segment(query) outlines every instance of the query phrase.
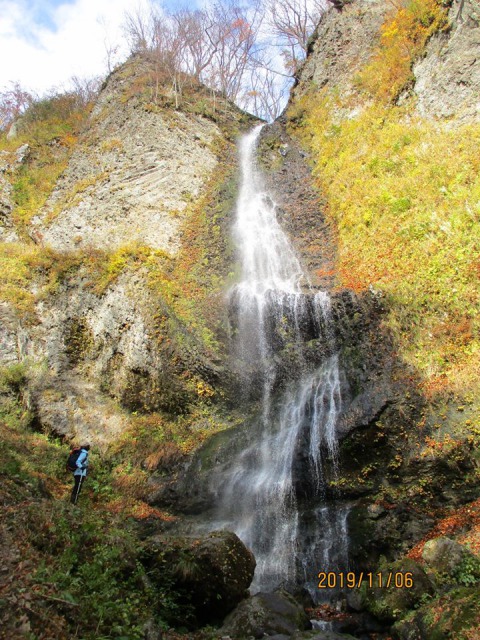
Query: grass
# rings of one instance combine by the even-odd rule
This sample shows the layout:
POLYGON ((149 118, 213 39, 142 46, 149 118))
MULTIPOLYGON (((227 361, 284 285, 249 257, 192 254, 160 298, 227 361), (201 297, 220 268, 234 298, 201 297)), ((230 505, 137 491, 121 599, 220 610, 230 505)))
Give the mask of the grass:
POLYGON ((162 629, 168 626, 166 621, 177 614, 178 607, 167 570, 159 591, 149 587, 133 520, 168 519, 166 515, 150 507, 137 497, 140 468, 135 469, 124 459, 92 452, 92 469, 77 507, 73 511, 68 503, 72 478, 63 471, 69 448, 58 439, 53 439, 32 430, 32 417, 20 400, 20 392, 30 371, 23 364, 0 369, 0 523, 0 534, 5 545, 2 563, 14 580, 0 580, 1 624, 6 637, 28 637, 34 640, 46 637, 81 638, 87 640, 127 637, 131 640, 143 637, 143 625, 151 617, 162 629))
POLYGON ((2 280, 0 284, 0 301, 9 303, 17 312, 20 317, 33 319, 35 303, 41 298, 54 293, 59 283, 71 270, 80 267, 79 255, 69 255, 57 253, 47 248, 40 247, 31 243, 1 243, 0 248, 0 269, 2 273, 2 280))
POLYGON ((32 219, 44 204, 52 191, 59 177, 66 167, 70 156, 76 144, 92 105, 82 103, 74 93, 60 94, 34 102, 17 123, 18 134, 10 140, 0 131, 0 150, 12 152, 23 144, 29 144, 29 151, 26 159, 11 172, 8 177, 13 187, 13 198, 15 206, 12 214, 12 218, 18 230, 26 237, 28 227, 32 219))
POLYGON ((368 102, 360 95, 342 98, 332 90, 312 91, 290 107, 290 126, 312 151, 315 180, 328 201, 327 214, 336 226, 339 246, 338 261, 339 284, 358 291, 373 288, 383 296, 389 308, 388 325, 397 339, 400 356, 421 375, 425 394, 450 393, 462 395, 477 388, 479 375, 480 331, 480 292, 478 287, 480 235, 480 126, 473 123, 451 128, 421 118, 415 113, 413 101, 399 107, 391 103, 401 83, 374 71, 393 35, 384 35, 405 18, 405 12, 414 11, 421 37, 412 35, 414 28, 407 29, 416 43, 409 56, 410 66, 432 32, 445 27, 441 3, 425 0, 398 4, 396 14, 387 18, 380 43, 363 73, 385 84, 383 89, 371 90, 368 102), (342 119, 341 113, 351 114, 342 119))

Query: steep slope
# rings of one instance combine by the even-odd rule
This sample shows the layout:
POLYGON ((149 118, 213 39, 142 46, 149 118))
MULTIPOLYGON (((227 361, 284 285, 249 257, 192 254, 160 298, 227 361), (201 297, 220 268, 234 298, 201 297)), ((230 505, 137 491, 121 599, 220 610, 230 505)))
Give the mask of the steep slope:
MULTIPOLYGON (((239 403, 239 381, 231 372, 226 348, 230 328, 224 293, 236 279, 230 229, 237 186, 234 137, 253 120, 196 85, 186 90, 177 111, 169 86, 158 89, 153 69, 137 58, 110 76, 79 140, 63 134, 39 142, 58 158, 48 180, 44 178, 41 152, 15 160, 9 141, 2 210, 5 231, 0 256, 5 277, 1 287, 0 456, 4 473, 0 501, 5 526, 0 527, 6 570, 0 581, 1 596, 9 605, 2 621, 10 637, 111 637, 158 638, 169 623, 193 627, 219 618, 217 597, 236 575, 230 548, 207 567, 197 561, 203 544, 180 539, 190 522, 177 516, 205 514, 219 495, 212 482, 249 438, 257 407, 239 403), (69 488, 59 472, 66 449, 54 434, 94 441, 93 471, 79 512, 71 514, 64 504, 69 488), (32 186, 43 184, 42 197, 35 201, 32 186), (215 617, 202 613, 207 595, 215 617), (50 195, 51 177, 65 170, 50 195)), ((478 635, 478 561, 464 546, 479 551, 478 438, 480 433, 478 395, 478 143, 476 66, 467 64, 477 50, 477 4, 465 0, 462 21, 456 18, 457 6, 431 0, 400 3, 356 0, 335 3, 322 20, 284 118, 262 134, 258 151, 266 180, 279 201, 279 217, 310 274, 312 288, 331 292, 334 336, 341 366, 344 410, 338 425, 338 466, 326 459, 322 497, 329 509, 347 509, 351 568, 360 573, 414 575, 415 589, 349 589, 341 606, 361 613, 352 621, 324 608, 316 614, 358 637, 372 632, 405 640, 447 637, 470 640, 478 635), (463 78, 448 84, 428 71, 444 63, 447 76, 454 60, 462 60, 463 78), (433 102, 443 103, 446 120, 434 119, 433 102), (441 565, 445 547, 458 563, 441 565), (461 114, 452 109, 456 100, 462 102, 461 114)), ((275 328, 277 380, 280 393, 302 366, 320 363, 326 348, 307 324, 301 328, 307 339, 300 364, 283 314, 275 328)), ((312 481, 299 457, 293 482, 304 513, 312 508, 312 481)), ((245 603, 255 614, 258 598, 245 603)))
MULTIPOLYGON (((186 88, 178 111, 174 107, 168 85, 160 90, 150 61, 135 57, 109 77, 83 131, 74 144, 68 164, 42 209, 21 228, 37 242, 12 243, 1 248, 7 279, 3 287, 5 329, 4 364, 27 359, 39 369, 31 377, 29 403, 43 427, 57 433, 107 442, 128 426, 128 417, 121 409, 148 411, 164 410, 182 414, 188 404, 214 393, 209 384, 217 380, 222 348, 218 338, 226 332, 226 316, 221 304, 224 281, 229 272, 228 218, 235 189, 235 139, 238 129, 249 124, 250 118, 195 84, 186 88)), ((30 169, 28 159, 21 168, 28 182, 30 169)), ((56 137, 45 141, 45 147, 59 144, 56 137)), ((19 178, 12 169, 10 178, 15 187, 19 178)))
MULTIPOLYGON (((364 295, 369 291, 380 300, 385 313, 376 339, 379 347, 390 340, 394 364, 390 375, 397 393, 387 410, 362 430, 351 433, 342 443, 343 477, 335 484, 342 495, 362 496, 350 518, 352 559, 356 566, 371 571, 380 553, 392 560, 406 553, 421 562, 425 541, 445 532, 478 552, 478 491, 480 407, 478 403, 478 360, 479 340, 478 307, 479 187, 478 65, 474 63, 480 51, 477 2, 464 2, 461 17, 458 4, 429 1, 394 3, 357 0, 327 12, 319 26, 308 59, 300 72, 286 116, 288 131, 302 141, 308 151, 316 183, 326 202, 325 217, 335 228, 338 245, 336 268, 338 283, 364 295)), ((408 611, 411 606, 378 590, 367 608, 388 623, 401 619, 394 628, 398 638, 477 637, 478 619, 470 614, 476 591, 462 591, 461 584, 475 584, 473 573, 469 579, 446 575, 436 597, 417 614, 408 611)), ((423 564, 431 578, 434 572, 431 565, 423 564)), ((396 565, 382 563, 380 570, 396 565)))
MULTIPOLYGON (((32 114, 25 114, 18 139, 0 140, 6 151, 2 204, 1 283, 0 398, 0 464, 2 477, 0 541, 4 563, 0 580, 2 634, 9 638, 158 637, 169 624, 195 624, 192 597, 203 586, 188 589, 181 583, 182 561, 199 551, 197 542, 163 539, 147 552, 140 540, 167 527, 174 517, 147 504, 150 474, 173 475, 191 451, 209 435, 232 425, 239 418, 225 407, 224 390, 230 379, 225 364, 225 338, 228 322, 223 302, 224 285, 231 276, 232 253, 228 232, 236 189, 236 136, 255 120, 200 86, 187 86, 176 110, 169 86, 159 86, 148 61, 136 59, 116 71, 106 82, 96 106, 80 132, 57 115, 58 99, 47 100, 32 114), (68 510, 69 482, 63 471, 68 444, 87 439, 92 442, 93 466, 77 512, 68 510), (24 142, 32 152, 24 155, 24 142)), ((246 585, 235 577, 236 562, 244 561, 247 582, 253 558, 235 537, 221 536, 205 542, 201 563, 219 563, 237 589, 223 588, 230 607, 243 595, 246 585)), ((221 606, 216 583, 208 578, 213 608, 221 606)))
POLYGON ((65 172, 57 183, 40 216, 33 220, 33 236, 44 244, 59 250, 70 250, 84 246, 110 250, 134 241, 174 254, 178 250, 181 221, 188 204, 199 197, 218 160, 214 148, 223 135, 217 123, 200 115, 158 107, 150 93, 148 82, 149 65, 139 57, 128 62, 108 79, 90 116, 88 130, 75 149, 65 172))

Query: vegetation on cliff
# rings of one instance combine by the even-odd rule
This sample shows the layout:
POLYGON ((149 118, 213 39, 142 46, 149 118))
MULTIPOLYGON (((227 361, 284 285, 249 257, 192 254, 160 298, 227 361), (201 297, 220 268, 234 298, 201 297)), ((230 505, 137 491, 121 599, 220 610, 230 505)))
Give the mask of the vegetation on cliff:
MULTIPOLYGON (((156 86, 158 100, 152 101, 153 76, 146 73, 117 72, 122 84, 121 104, 166 123, 181 138, 183 126, 203 121, 218 132, 212 141, 195 138, 201 153, 207 143, 217 163, 197 200, 190 195, 184 212, 176 214, 184 241, 176 257, 142 242, 127 242, 110 250, 86 246, 63 252, 30 240, 32 216, 38 214, 72 153, 91 143, 92 119, 85 120, 89 110, 58 115, 64 97, 55 97, 43 108, 34 101, 22 117, 17 138, 1 138, 2 149, 13 156, 19 145, 29 144, 29 156, 5 176, 13 187, 13 221, 22 239, 0 244, 0 300, 14 319, 11 325, 36 340, 49 309, 55 314, 65 297, 83 295, 100 307, 111 291, 130 278, 135 314, 140 308, 148 344, 158 361, 152 375, 135 369, 119 384, 119 355, 110 356, 107 372, 90 387, 88 402, 77 398, 81 410, 105 396, 108 400, 102 420, 119 419, 125 430, 112 444, 94 443, 93 468, 76 512, 68 509, 69 481, 63 470, 68 443, 60 436, 59 416, 73 422, 68 398, 72 382, 87 379, 104 343, 96 339, 86 318, 88 307, 67 320, 62 330, 60 378, 45 353, 17 364, 1 369, 0 411, 2 494, 2 548, 9 551, 0 587, 3 627, 10 638, 24 637, 141 638, 148 620, 155 630, 191 624, 189 593, 178 593, 172 560, 162 565, 161 557, 169 544, 165 541, 156 561, 155 587, 150 584, 139 540, 139 531, 160 531, 173 517, 151 506, 152 476, 161 482, 171 477, 187 455, 211 434, 226 428, 234 418, 226 412, 223 397, 226 382, 221 366, 227 330, 223 299, 231 268, 232 256, 228 228, 236 191, 235 166, 235 139, 240 129, 251 123, 251 117, 223 101, 220 109, 214 96, 197 83, 184 90, 181 109, 175 112, 168 86, 156 86), (39 410, 39 401, 47 409, 67 399, 48 427, 39 410)), ((105 153, 119 145, 108 140, 101 145, 105 153)), ((171 550, 172 557, 183 558, 181 549, 171 550)), ((89 185, 80 179, 78 193, 89 185)), ((18 358, 16 339, 13 350, 18 358)))
POLYGON ((478 201, 480 194, 478 147, 480 139, 480 126, 474 123, 453 127, 423 119, 416 114, 414 100, 404 99, 401 105, 396 100, 412 80, 412 67, 429 36, 436 30, 446 28, 446 9, 441 2, 423 0, 401 4, 387 17, 378 45, 366 67, 357 76, 358 91, 347 96, 330 88, 317 91, 314 87, 289 108, 290 125, 312 150, 315 161, 313 170, 319 187, 327 197, 329 215, 337 230, 339 246, 338 271, 341 284, 358 291, 372 287, 387 298, 390 310, 389 323, 397 338, 401 355, 420 374, 426 393, 452 392, 465 396, 477 389, 479 341, 478 307, 480 302, 477 284, 480 234, 478 201), (392 64, 392 59, 401 59, 402 65, 392 64))
MULTIPOLYGON (((209 144, 218 161, 198 200, 187 194, 181 222, 182 246, 175 257, 141 242, 125 243, 112 250, 85 248, 60 253, 28 239, 30 221, 46 200, 74 149, 86 143, 81 133, 91 105, 78 105, 72 96, 58 96, 31 106, 23 116, 16 139, 0 138, 0 149, 11 154, 22 142, 31 145, 27 159, 7 176, 13 187, 13 219, 24 241, 0 245, 0 300, 15 310, 24 330, 39 325, 38 309, 87 291, 98 306, 125 276, 135 276, 151 347, 162 367, 162 378, 149 377, 143 370, 133 371, 118 392, 111 389, 121 362, 113 356, 99 392, 112 396, 112 411, 124 419, 124 430, 113 445, 99 447, 93 456, 93 470, 77 512, 68 511, 69 486, 63 473, 66 444, 41 432, 42 426, 34 396, 46 376, 39 363, 5 368, 0 373, 1 540, 6 550, 0 592, 9 637, 140 638, 149 619, 159 629, 192 621, 188 594, 178 592, 170 565, 160 563, 153 590, 138 538, 168 527, 174 516, 154 507, 156 490, 165 492, 188 455, 210 436, 244 419, 227 406, 229 375, 224 366, 227 326, 223 295, 234 274, 228 227, 236 191, 234 137, 251 120, 197 83, 182 88, 181 100, 165 85, 160 87, 158 69, 135 72, 132 67, 119 71, 120 102, 154 118, 161 118, 181 136, 183 115, 215 122, 223 134, 209 144)), ((331 482, 331 489, 351 498, 368 495, 376 510, 371 519, 391 517, 378 544, 394 555, 411 543, 410 558, 420 562, 425 541, 446 533, 478 552, 479 534, 478 502, 471 502, 478 477, 479 406, 478 402, 479 308, 479 125, 451 126, 421 119, 409 94, 413 65, 433 33, 448 30, 447 3, 435 0, 410 0, 393 4, 373 55, 356 77, 354 93, 312 87, 289 107, 289 127, 311 151, 317 183, 328 204, 326 212, 338 238, 337 285, 359 292, 371 291, 387 311, 384 329, 392 334, 403 365, 393 372, 419 384, 413 398, 407 393, 392 411, 344 441, 341 453, 351 466, 331 482), (405 539, 403 522, 422 522, 405 539), (454 496, 442 493, 451 482, 454 496)), ((476 567, 466 566, 432 598, 428 595, 405 617, 406 633, 423 624, 440 638, 444 633, 471 640, 477 632, 472 612, 478 604, 476 567)), ((91 374, 103 341, 94 337, 84 314, 69 320, 64 334, 64 379, 51 378, 45 399, 53 398, 62 383, 91 374)), ((180 573, 193 573, 190 556, 172 550, 180 573)), ((122 141, 115 137, 101 141, 102 152, 122 153, 122 141)), ((96 184, 87 177, 70 191, 71 200, 96 184)), ((373 525, 362 533, 371 547, 373 525)), ((60 211, 52 208, 49 221, 60 211)), ((306 212, 303 200, 298 215, 306 212)))
MULTIPOLYGON (((474 120, 444 122, 420 116, 412 88, 415 82, 414 65, 425 53, 430 37, 454 28, 447 18, 451 3, 434 0, 408 0, 392 3, 368 58, 349 80, 330 81, 321 87, 301 83, 287 113, 288 126, 310 152, 314 177, 327 202, 326 215, 336 233, 338 248, 336 270, 338 287, 347 287, 359 293, 370 291, 386 310, 381 331, 393 338, 396 360, 394 378, 404 395, 362 432, 347 436, 340 449, 348 464, 333 483, 344 495, 364 496, 353 511, 351 521, 352 553, 365 568, 375 562, 372 540, 388 558, 398 558, 407 552, 433 576, 422 554, 426 542, 442 535, 449 535, 479 554, 478 483, 480 421, 478 356, 480 351, 479 304, 480 191, 478 147, 480 142, 480 126, 474 120)), ((472 612, 478 604, 477 580, 471 571, 459 578, 457 574, 444 575, 432 593, 424 593, 420 601, 403 608, 397 603, 389 609, 390 621, 396 620, 393 637, 451 638, 474 638, 478 633, 478 617, 472 612)), ((355 20, 355 6, 344 20, 355 20)))

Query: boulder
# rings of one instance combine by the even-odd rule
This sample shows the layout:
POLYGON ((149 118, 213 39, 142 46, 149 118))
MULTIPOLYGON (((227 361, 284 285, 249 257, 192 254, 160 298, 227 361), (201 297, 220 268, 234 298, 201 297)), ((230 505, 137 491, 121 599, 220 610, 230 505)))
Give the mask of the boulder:
POLYGON ((440 573, 458 576, 463 566, 468 564, 471 568, 472 578, 480 578, 480 561, 467 548, 456 542, 446 537, 440 537, 428 541, 425 545, 422 556, 428 566, 440 573))
MULTIPOLYGON (((311 631, 309 632, 298 632, 291 636, 292 640, 354 640, 354 636, 347 634, 339 633, 332 631, 311 631)), ((273 638, 269 639, 273 640, 273 638)))
POLYGON ((299 603, 289 594, 283 591, 272 593, 259 593, 239 604, 237 608, 225 619, 223 627, 219 630, 220 636, 229 636, 237 639, 254 637, 259 638, 266 636, 290 636, 297 631, 307 629, 310 624, 307 615, 299 603))
POLYGON ((434 590, 431 581, 421 566, 414 561, 406 558, 393 563, 387 567, 380 567, 374 574, 375 578, 381 572, 383 583, 381 588, 378 584, 373 588, 367 588, 366 593, 365 605, 368 611, 381 621, 390 622, 400 619, 408 612, 414 608, 425 594, 432 594, 434 590), (400 587, 396 586, 394 578, 400 574, 404 574, 400 587), (390 587, 386 588, 386 582, 391 572, 392 576, 390 587), (406 582, 406 576, 412 581, 406 582))
POLYGON ((232 531, 215 531, 203 537, 167 539, 163 537, 154 537, 145 542, 146 563, 151 570, 151 579, 155 584, 155 572, 159 574, 161 583, 166 571, 171 574, 175 592, 182 593, 192 606, 198 623, 204 624, 221 621, 241 600, 248 596, 248 588, 253 577, 256 563, 253 554, 232 531))
POLYGON ((451 591, 431 600, 427 600, 418 610, 411 612, 404 619, 397 621, 391 630, 392 636, 401 640, 442 640, 446 638, 456 639, 461 638, 475 639, 479 638, 478 613, 478 586, 468 588, 464 587, 452 589, 451 591))

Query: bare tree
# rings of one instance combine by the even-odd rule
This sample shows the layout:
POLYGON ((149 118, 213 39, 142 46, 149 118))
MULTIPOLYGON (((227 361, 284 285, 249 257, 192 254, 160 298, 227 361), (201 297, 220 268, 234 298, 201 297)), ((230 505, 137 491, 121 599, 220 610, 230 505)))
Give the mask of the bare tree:
POLYGON ((259 1, 253 2, 245 8, 235 0, 229 3, 218 3, 213 6, 211 17, 212 26, 206 33, 211 45, 215 51, 211 64, 213 68, 210 75, 214 82, 217 89, 226 97, 233 101, 237 99, 245 79, 245 74, 254 55, 258 32, 262 21, 261 5, 259 1))
POLYGON ((279 76, 276 72, 266 69, 261 66, 255 66, 251 70, 248 88, 243 97, 242 102, 243 107, 265 120, 272 121, 276 119, 280 114, 284 105, 285 97, 288 92, 291 82, 286 81, 285 77, 279 76))
POLYGON ((104 16, 103 15, 97 18, 97 22, 103 30, 104 36, 103 42, 106 56, 105 59, 108 74, 112 73, 112 72, 118 61, 117 57, 120 49, 119 45, 112 42, 109 36, 108 30, 108 26, 104 16))
POLYGON ((212 63, 213 58, 217 52, 218 44, 215 39, 211 34, 215 26, 213 17, 206 11, 197 10, 193 11, 183 9, 172 15, 172 20, 176 23, 179 37, 184 44, 185 57, 184 55, 185 72, 190 74, 199 82, 203 73, 212 63))
POLYGON ((13 123, 28 107, 32 105, 36 97, 31 93, 22 88, 18 82, 10 83, 10 88, 0 92, 0 130, 7 130, 13 123))
POLYGON ((328 0, 267 0, 267 7, 269 16, 268 20, 277 39, 277 46, 281 47, 286 69, 293 75, 300 61, 306 57, 309 39, 320 21, 321 17, 328 7, 328 0))
POLYGON ((132 52, 148 56, 153 61, 155 82, 154 99, 158 98, 160 86, 170 79, 178 108, 184 84, 191 79, 202 82, 211 88, 214 101, 218 92, 226 98, 249 106, 268 120, 278 115, 287 85, 291 80, 299 61, 305 57, 310 36, 328 5, 328 0, 215 0, 203 9, 181 9, 171 13, 158 9, 147 14, 138 10, 127 15, 124 27, 132 52), (261 30, 267 8, 268 34, 261 30), (277 47, 276 55, 267 54, 277 47))
POLYGON ((123 30, 128 41, 131 53, 145 53, 150 49, 152 42, 152 34, 151 13, 147 13, 138 8, 132 12, 126 12, 123 26, 123 30))
POLYGON ((77 76, 72 76, 70 82, 72 86, 74 95, 76 99, 76 107, 81 109, 93 102, 97 98, 102 82, 100 77, 88 78, 81 78, 77 76))

